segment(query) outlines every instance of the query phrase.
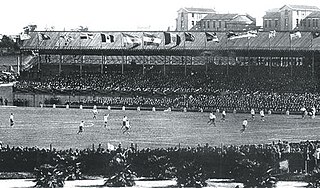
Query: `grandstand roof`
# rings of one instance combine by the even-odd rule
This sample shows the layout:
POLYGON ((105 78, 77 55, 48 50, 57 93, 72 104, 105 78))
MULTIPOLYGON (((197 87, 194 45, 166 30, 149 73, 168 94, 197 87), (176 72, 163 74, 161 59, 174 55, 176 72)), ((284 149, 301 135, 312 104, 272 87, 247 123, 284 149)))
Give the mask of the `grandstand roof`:
MULTIPOLYGON (((102 32, 95 31, 89 32, 91 37, 86 39, 81 39, 82 32, 54 31, 38 31, 30 33, 30 39, 24 40, 21 47, 21 51, 29 51, 36 50, 42 53, 63 54, 93 54, 98 55, 102 54, 111 55, 121 55, 125 54, 138 55, 193 55, 195 56, 204 51, 225 51, 230 50, 237 51, 246 51, 250 50, 257 51, 310 51, 315 50, 320 51, 320 37, 313 39, 313 36, 311 32, 301 32, 301 38, 297 38, 290 40, 290 32, 277 32, 274 38, 269 38, 269 32, 263 31, 258 33, 256 37, 246 38, 240 38, 231 40, 227 38, 226 32, 215 32, 220 42, 207 41, 207 37, 205 32, 197 31, 188 32, 194 37, 194 41, 186 41, 186 37, 184 32, 166 32, 156 31, 148 32, 146 33, 151 34, 159 39, 159 45, 140 45, 134 48, 130 45, 125 46, 123 33, 135 36, 141 40, 142 40, 145 32, 130 32, 108 31, 102 32), (178 46, 174 43, 165 44, 165 38, 164 33, 168 33, 172 36, 178 36, 181 38, 181 42, 178 46), (101 33, 113 36, 114 42, 110 43, 102 42, 101 33), (43 35, 48 36, 51 38, 43 41, 40 36, 43 35), (71 38, 68 41, 60 36, 67 36, 71 38)), ((241 35, 245 33, 235 32, 241 35)))

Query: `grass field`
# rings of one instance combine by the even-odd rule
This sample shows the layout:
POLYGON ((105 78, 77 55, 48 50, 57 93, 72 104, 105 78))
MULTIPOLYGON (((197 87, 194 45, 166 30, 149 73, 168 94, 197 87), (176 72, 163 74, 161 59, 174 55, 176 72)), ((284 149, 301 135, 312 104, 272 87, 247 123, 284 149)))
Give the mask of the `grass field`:
POLYGON ((41 148, 49 148, 50 144, 55 148, 60 149, 77 148, 82 149, 92 147, 92 143, 96 146, 101 143, 104 148, 107 143, 117 145, 121 142, 124 147, 128 147, 132 143, 137 144, 140 149, 148 147, 152 148, 178 146, 179 144, 183 147, 189 146, 194 147, 198 144, 204 145, 206 142, 210 145, 231 144, 241 145, 242 144, 271 143, 272 141, 285 140, 294 142, 298 142, 302 140, 315 140, 320 139, 319 128, 320 130, 320 116, 313 119, 308 118, 304 119, 296 115, 266 115, 265 121, 261 121, 258 113, 255 120, 250 120, 250 114, 227 114, 227 121, 220 120, 221 116, 217 113, 217 126, 215 127, 207 124, 209 113, 184 112, 142 111, 100 110, 97 119, 93 119, 92 111, 88 109, 77 109, 17 107, 0 107, 0 141, 11 146, 26 146, 30 147, 37 146, 41 148), (123 134, 120 130, 122 123, 122 119, 125 114, 130 121, 132 126, 130 134, 123 134), (248 127, 245 133, 240 133, 242 122, 244 118, 248 118, 248 127), (80 121, 85 120, 84 132, 76 135, 80 121), (107 128, 104 127, 103 116, 106 112, 110 114, 107 128), (9 119, 10 113, 14 113, 15 124, 12 128, 9 124, 9 119))

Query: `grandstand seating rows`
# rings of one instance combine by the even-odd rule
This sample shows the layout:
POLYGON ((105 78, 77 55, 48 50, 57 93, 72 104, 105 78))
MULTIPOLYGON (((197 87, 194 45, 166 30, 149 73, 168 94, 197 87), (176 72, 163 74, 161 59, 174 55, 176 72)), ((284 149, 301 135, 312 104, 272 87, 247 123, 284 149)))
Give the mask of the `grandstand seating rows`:
MULTIPOLYGON (((237 66, 211 65, 206 68, 205 66, 190 66, 176 65, 166 66, 166 74, 164 74, 164 65, 145 65, 144 74, 142 65, 128 65, 124 66, 124 72, 119 64, 108 65, 104 68, 104 72, 100 73, 100 65, 83 65, 81 74, 78 65, 65 65, 61 67, 63 71, 59 76, 57 64, 44 64, 42 67, 42 79, 21 78, 19 83, 16 84, 15 91, 25 93, 51 93, 73 95, 75 94, 80 95, 85 94, 98 96, 99 105, 109 105, 126 106, 131 105, 135 106, 142 105, 164 107, 172 106, 180 108, 186 106, 193 109, 198 109, 202 107, 219 107, 227 109, 237 108, 243 110, 247 110, 252 107, 261 108, 279 109, 283 110, 288 108, 292 111, 298 111, 303 106, 315 106, 319 109, 317 80, 309 78, 311 68, 307 66, 295 67, 286 66, 280 67, 274 67, 270 73, 270 67, 262 65, 249 67, 238 65, 237 66), (121 100, 110 100, 105 97, 116 97, 121 96, 121 100), (294 101, 295 97, 304 99, 300 101, 294 101)), ((85 103, 91 104, 95 101, 85 101, 85 103)))

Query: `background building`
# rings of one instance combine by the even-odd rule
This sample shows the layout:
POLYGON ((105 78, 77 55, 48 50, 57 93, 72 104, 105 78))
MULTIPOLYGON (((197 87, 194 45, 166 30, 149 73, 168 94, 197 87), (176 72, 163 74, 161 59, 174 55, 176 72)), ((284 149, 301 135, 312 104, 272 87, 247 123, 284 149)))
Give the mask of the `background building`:
POLYGON ((316 13, 320 11, 319 7, 314 6, 300 5, 285 5, 278 9, 274 9, 266 12, 265 16, 263 16, 263 26, 264 30, 268 31, 272 30, 281 31, 288 31, 296 29, 303 30, 312 30, 315 26, 316 28, 316 23, 315 16, 318 20, 319 16, 319 14, 316 13), (314 23, 314 27, 313 24, 313 20, 315 20, 314 23), (307 17, 310 19, 306 19, 307 17))
POLYGON ((256 19, 250 16, 251 15, 231 14, 208 14, 208 15, 199 21, 192 29, 193 30, 206 31, 220 31, 235 30, 239 31, 240 30, 245 30, 256 29, 256 19))
POLYGON ((279 9, 272 9, 274 10, 267 11, 265 15, 263 17, 263 29, 266 31, 274 30, 279 31, 280 29, 280 14, 279 9))
POLYGON ((314 12, 307 16, 305 19, 301 20, 299 29, 302 31, 306 31, 319 30, 320 28, 320 11, 315 11, 317 12, 314 12))
POLYGON ((207 8, 182 8, 178 10, 178 16, 176 20, 176 30, 179 31, 187 31, 189 30, 196 25, 196 23, 209 14, 215 13, 215 10, 207 8))

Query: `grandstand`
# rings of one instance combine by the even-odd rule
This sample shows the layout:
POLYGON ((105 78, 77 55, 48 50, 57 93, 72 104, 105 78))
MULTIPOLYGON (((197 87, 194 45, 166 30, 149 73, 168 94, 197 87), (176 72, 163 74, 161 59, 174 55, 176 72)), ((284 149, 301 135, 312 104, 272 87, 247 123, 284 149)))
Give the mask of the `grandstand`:
POLYGON ((320 45, 319 38, 314 38, 312 32, 302 32, 301 38, 290 40, 290 32, 279 32, 272 38, 269 37, 269 32, 258 32, 256 37, 229 40, 225 32, 217 32, 216 35, 220 42, 208 41, 205 32, 190 32, 194 36, 193 41, 186 40, 183 32, 170 32, 170 36, 176 36, 180 37, 180 42, 167 43, 163 32, 148 32, 162 41, 156 45, 138 45, 135 47, 132 45, 126 45, 123 36, 124 33, 142 39, 145 32, 89 32, 92 37, 85 39, 81 39, 82 32, 53 32, 47 31, 43 32, 39 31, 30 33, 31 38, 28 40, 24 40, 21 49, 22 54, 30 54, 37 55, 38 58, 33 61, 34 64, 39 63, 48 63, 48 57, 51 57, 50 62, 60 64, 64 63, 85 64, 126 64, 130 63, 143 64, 177 64, 188 65, 213 63, 216 64, 220 62, 231 65, 238 62, 238 57, 246 58, 247 64, 261 64, 260 59, 264 59, 265 65, 278 66, 288 65, 291 61, 293 66, 299 61, 305 61, 315 67, 314 58, 318 59, 318 52, 320 45), (105 33, 114 37, 113 42, 102 42, 101 33, 105 33), (41 39, 41 35, 49 36, 50 39, 41 39), (253 62, 248 63, 248 60, 253 62))
MULTIPOLYGON (((216 32, 216 41, 209 39, 207 33, 198 31, 188 32, 192 38, 184 32, 170 32, 150 31, 146 32, 106 31, 79 32, 55 31, 38 31, 30 33, 30 39, 22 41, 20 51, 19 66, 21 67, 20 82, 15 87, 15 99, 34 100, 28 104, 36 105, 45 101, 32 99, 26 95, 32 93, 47 95, 38 98, 54 98, 58 95, 88 95, 93 96, 95 101, 111 96, 132 97, 144 96, 151 100, 165 97, 171 99, 173 103, 159 105, 162 107, 172 105, 180 108, 185 107, 196 109, 200 108, 202 104, 210 104, 207 108, 244 108, 238 105, 227 106, 227 101, 212 104, 213 96, 224 98, 228 95, 235 100, 240 100, 231 95, 241 94, 245 96, 253 95, 256 101, 261 100, 261 94, 269 101, 274 94, 289 96, 308 92, 317 96, 319 90, 318 82, 320 39, 311 32, 301 32, 300 37, 292 38, 290 32, 278 32, 270 38, 270 32, 258 32, 255 36, 231 39, 225 32, 216 32), (131 37, 129 42, 127 36, 131 37)), ((314 96, 297 105, 315 105, 314 96)), ((289 107, 285 104, 275 104, 269 108, 283 110, 289 107)), ((75 102, 79 104, 82 101, 70 101, 63 99, 60 104, 75 102)), ((248 104, 245 109, 249 109, 253 106, 262 107, 256 104, 248 104)), ((296 111, 300 107, 296 106, 292 110, 296 111)), ((137 105, 143 105, 140 100, 137 105)), ((288 101, 285 97, 280 100, 288 101)), ((123 105, 119 103, 110 105, 123 105)), ((57 96, 61 98, 69 98, 61 96, 57 96)))

